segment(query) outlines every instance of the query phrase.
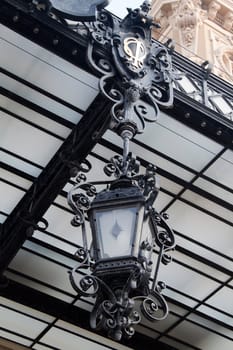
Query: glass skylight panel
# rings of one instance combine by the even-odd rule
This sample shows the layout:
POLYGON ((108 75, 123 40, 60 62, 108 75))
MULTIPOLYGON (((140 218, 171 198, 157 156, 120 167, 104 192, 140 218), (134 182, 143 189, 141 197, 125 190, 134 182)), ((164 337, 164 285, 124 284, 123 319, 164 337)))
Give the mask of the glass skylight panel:
POLYGON ((13 79, 1 73, 0 74, 1 83, 4 88, 24 98, 29 101, 30 101, 36 105, 41 106, 45 109, 55 114, 64 119, 76 124, 80 121, 82 115, 75 110, 70 108, 35 90, 27 86, 22 83, 20 83, 13 79))
POLYGON ((1 161, 13 167, 31 175, 34 177, 38 177, 42 170, 41 167, 38 166, 38 167, 31 164, 25 160, 25 161, 18 158, 16 155, 14 156, 4 151, 0 151, 0 157, 1 161))
MULTIPOLYGON (((209 97, 210 101, 212 102, 219 112, 227 116, 233 113, 233 110, 231 106, 221 94, 209 97)), ((232 116, 228 118, 232 119, 232 116)))
POLYGON ((0 178, 4 179, 11 183, 13 185, 11 186, 16 185, 20 187, 25 190, 25 191, 29 189, 32 183, 32 182, 28 180, 23 177, 17 175, 12 172, 0 168, 0 178))
MULTIPOLYGON (((29 47, 29 51, 24 50, 17 44, 13 44, 9 42, 9 36, 6 40, 0 37, 1 65, 2 68, 34 84, 40 88, 84 110, 86 110, 89 105, 97 95, 98 89, 96 85, 97 79, 94 75, 90 82, 90 76, 87 72, 87 81, 89 80, 90 84, 87 84, 85 80, 85 73, 79 74, 79 70, 77 67, 76 74, 70 74, 64 71, 64 67, 57 67, 53 63, 53 59, 50 61, 51 54, 44 55, 44 59, 42 61, 37 45, 37 52, 32 54, 29 47), (17 65, 15 61, 17 58, 17 65)), ((68 63, 64 62, 65 66, 68 63)))
POLYGON ((28 315, 29 316, 39 319, 47 323, 53 322, 55 318, 49 315, 42 312, 36 310, 32 308, 11 300, 4 297, 0 297, 0 304, 4 306, 8 306, 16 311, 21 312, 28 315))
POLYGON ((171 131, 172 132, 196 145, 215 154, 222 150, 223 148, 220 144, 206 136, 186 125, 185 125, 181 122, 161 111, 160 116, 158 120, 154 125, 154 127, 156 127, 156 123, 171 131))
POLYGON ((231 315, 233 315, 233 301, 232 303, 233 297, 233 289, 228 287, 224 287, 221 289, 209 299, 207 301, 208 304, 218 308, 219 309, 224 311, 231 315))
POLYGON ((61 292, 64 291, 71 294, 76 295, 69 281, 67 269, 62 266, 50 261, 45 258, 38 256, 23 249, 21 249, 11 263, 10 268, 23 274, 27 277, 32 277, 38 282, 42 281, 52 287, 58 288, 61 292), (30 264, 27 262, 30 261, 30 264))
POLYGON ((224 151, 226 152, 222 155, 222 159, 223 159, 233 164, 233 151, 229 149, 230 150, 224 151))
MULTIPOLYGON (((224 313, 220 312, 222 311, 220 309, 219 311, 215 309, 205 305, 202 305, 196 310, 202 312, 203 314, 208 315, 213 318, 218 320, 224 323, 225 323, 230 326, 233 327, 233 315, 229 315, 229 316, 224 313)), ((231 301, 230 302, 231 304, 231 301)))
POLYGON ((192 350, 194 349, 191 345, 190 348, 187 344, 183 344, 181 343, 177 340, 176 340, 165 336, 160 339, 161 341, 162 342, 168 345, 172 346, 176 349, 183 350, 192 350))
POLYGON ((182 189, 183 187, 178 184, 175 182, 168 179, 163 176, 159 175, 159 181, 160 187, 168 191, 169 191, 174 194, 178 194, 182 189))
POLYGON ((157 197, 154 205, 155 207, 158 212, 163 211, 164 206, 165 208, 172 200, 174 198, 164 193, 160 190, 160 191, 157 197))
POLYGON ((220 158, 210 167, 207 170, 204 174, 205 175, 212 178, 216 181, 224 185, 225 186, 229 187, 230 191, 233 187, 233 175, 232 177, 233 171, 233 165, 231 162, 227 161, 222 158, 220 158))
POLYGON ((56 263, 56 262, 63 265, 67 266, 67 269, 71 269, 77 264, 77 260, 70 258, 64 255, 60 254, 53 250, 40 245, 38 242, 38 244, 33 242, 29 240, 26 240, 22 246, 28 249, 33 253, 34 252, 37 254, 39 254, 45 257, 45 259, 48 258, 52 260, 56 263))
POLYGON ((171 286, 177 290, 180 290, 191 297, 198 299, 203 299, 209 295, 212 291, 219 287, 219 283, 216 282, 196 272, 173 261, 167 268, 167 266, 161 265, 159 273, 159 279, 166 281, 167 286, 171 286), (202 288, 199 288, 201 284, 202 288))
POLYGON ((29 335, 32 339, 36 338, 47 326, 47 323, 38 320, 7 308, 0 306, 0 327, 2 327, 11 331, 27 336, 29 335))
POLYGON ((169 335, 173 336, 179 340, 179 339, 186 342, 191 345, 191 344, 195 344, 196 347, 201 349, 208 350, 232 350, 232 340, 226 339, 226 338, 204 328, 193 323, 188 321, 185 321, 181 323, 170 332, 169 335))
MULTIPOLYGON (((130 151, 132 151, 134 155, 135 154, 142 159, 146 160, 146 161, 155 165, 158 167, 168 171, 173 174, 187 181, 190 181, 193 177, 193 173, 192 173, 168 160, 148 150, 142 146, 136 144, 132 142, 131 145, 130 151)), ((118 145, 122 145, 119 138, 112 133, 114 132, 107 131, 109 132, 105 133, 104 138, 111 142, 112 143, 118 145)))
POLYGON ((23 276, 18 274, 12 270, 11 271, 7 270, 5 273, 6 277, 12 280, 34 289, 40 291, 53 297, 62 300, 67 303, 72 303, 74 299, 74 297, 70 295, 64 291, 64 292, 54 289, 52 285, 50 287, 44 284, 39 281, 37 282, 31 279, 30 276, 23 276))
POLYGON ((176 83, 181 89, 182 90, 187 94, 193 94, 198 92, 197 86, 185 75, 183 75, 180 79, 176 81, 176 83))
POLYGON ((45 166, 60 146, 62 142, 54 137, 47 134, 27 124, 13 118, 5 114, 0 112, 2 116, 0 120, 0 130, 1 146, 16 154, 40 165, 45 166))
POLYGON ((22 198, 24 196, 25 192, 20 190, 17 188, 7 184, 4 182, 0 181, 0 194, 1 192, 0 199, 0 207, 6 214, 10 214, 11 212, 18 203, 22 198))
POLYGON ((69 135, 71 131, 70 128, 68 128, 48 118, 43 115, 38 113, 33 110, 26 107, 4 96, 0 96, 0 106, 30 122, 49 131, 50 131, 59 136, 65 138, 69 135))
POLYGON ((170 225, 177 231, 187 235, 195 240, 204 244, 208 247, 215 249, 217 251, 222 252, 232 258, 232 250, 233 242, 232 227, 226 223, 222 222, 211 216, 197 209, 178 200, 168 210, 170 217, 170 225), (218 233, 221 232, 221 235, 218 233))
POLYGON ((37 344, 33 346, 32 349, 37 350, 51 350, 51 347, 49 347, 39 344, 37 344))
POLYGON ((35 230, 33 234, 33 237, 40 241, 44 242, 52 246, 56 247, 61 250, 62 250, 71 254, 75 254, 77 250, 77 247, 73 245, 72 244, 72 243, 69 244, 67 239, 67 242, 65 242, 57 237, 57 238, 50 235, 45 232, 40 232, 42 231, 35 230))
POLYGON ((210 200, 209 200, 202 196, 197 194, 194 192, 188 190, 187 192, 186 190, 182 196, 182 198, 186 199, 192 203, 193 203, 201 208, 217 215, 221 218, 228 220, 228 221, 233 223, 233 218, 232 211, 224 208, 224 207, 210 200))
POLYGON ((32 345, 32 340, 25 339, 25 338, 11 333, 3 330, 0 330, 0 337, 5 338, 3 339, 8 339, 14 342, 30 347, 31 343, 32 345))
MULTIPOLYGON (((58 320, 55 325, 56 327, 75 333, 95 342, 99 343, 100 344, 102 343, 103 345, 108 347, 108 345, 111 349, 114 348, 114 350, 130 350, 130 348, 125 345, 116 342, 111 340, 111 339, 104 337, 96 333, 91 332, 87 330, 74 325, 69 323, 62 320, 58 320)), ((89 350, 89 348, 86 349, 89 350)))
POLYGON ((175 324, 179 319, 180 318, 176 316, 170 313, 169 313, 166 319, 162 320, 161 322, 157 322, 153 324, 154 323, 149 322, 149 321, 142 317, 142 325, 143 325, 149 328, 154 328, 155 330, 156 331, 162 333, 162 332, 166 332, 166 330, 175 324))
POLYGON ((79 345, 80 349, 85 350, 105 350, 109 349, 109 347, 90 340, 79 335, 78 334, 76 335, 67 331, 60 329, 56 327, 53 327, 39 340, 45 344, 61 349, 67 349, 67 344, 69 344, 69 350, 77 350, 77 344, 79 345))
POLYGON ((58 236, 58 238, 60 237, 71 242, 75 244, 80 245, 82 244, 82 239, 81 228, 79 227, 73 227, 70 223, 74 215, 57 207, 53 205, 51 205, 43 217, 49 222, 48 231, 58 236))
POLYGON ((64 72, 67 76, 71 76, 81 81, 83 81, 88 85, 95 89, 98 89, 98 78, 91 74, 67 61, 55 54, 49 51, 28 39, 12 30, 1 24, 0 25, 0 31, 1 35, 0 37, 3 41, 7 41, 11 45, 22 50, 38 59, 42 62, 46 63, 47 65, 51 65, 59 71, 64 72))
MULTIPOLYGON (((172 254, 173 259, 185 264, 186 266, 190 266, 198 271, 202 274, 203 273, 218 280, 222 282, 226 282, 229 277, 228 275, 203 262, 198 260, 198 258, 194 257, 192 257, 192 253, 194 253, 192 247, 190 247, 190 256, 184 253, 179 252, 176 248, 172 254)), ((176 238, 179 240, 178 236, 176 238)), ((203 253, 202 256, 204 255, 205 256, 203 253)))
POLYGON ((209 181, 201 178, 198 178, 194 183, 194 185, 199 187, 203 189, 204 190, 209 192, 215 196, 220 198, 227 202, 231 203, 233 206, 233 194, 229 191, 225 190, 209 181))
MULTIPOLYGON (((228 270, 231 275, 232 269, 232 257, 230 256, 225 258, 225 257, 211 251, 208 244, 205 244, 205 247, 200 246, 199 243, 203 244, 204 243, 200 240, 196 241, 196 243, 194 243, 185 238, 181 237, 177 232, 176 235, 176 240, 177 244, 198 255, 201 256, 205 257, 206 260, 213 261, 216 265, 220 265, 219 266, 220 271, 222 267, 228 270)), ((188 231, 187 233, 187 238, 188 236, 188 231)), ((222 253, 224 254, 224 250, 222 253)))
POLYGON ((195 170, 201 170, 214 156, 218 152, 223 148, 216 143, 212 143, 208 138, 202 138, 202 140, 197 143, 197 133, 192 131, 191 129, 186 130, 183 124, 178 123, 177 128, 173 128, 169 125, 160 125, 158 120, 158 123, 151 124, 145 131, 142 135, 137 136, 137 139, 152 148, 159 151, 181 163, 195 170), (182 131, 180 130, 182 125, 182 131))
POLYGON ((215 331, 221 335, 221 334, 231 338, 233 342, 233 335, 232 330, 228 329, 223 326, 221 326, 212 320, 202 317, 193 313, 186 318, 188 319, 206 327, 207 327, 211 330, 215 331))

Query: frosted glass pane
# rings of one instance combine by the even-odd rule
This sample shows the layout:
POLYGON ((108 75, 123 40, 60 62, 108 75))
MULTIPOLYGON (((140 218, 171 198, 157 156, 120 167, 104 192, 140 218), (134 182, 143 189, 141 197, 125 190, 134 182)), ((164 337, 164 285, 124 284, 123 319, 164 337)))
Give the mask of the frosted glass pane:
MULTIPOLYGON (((218 311, 210 307, 203 305, 197 309, 197 310, 214 318, 221 321, 221 322, 225 323, 230 326, 233 327, 233 318, 232 316, 228 316, 220 311, 218 311)), ((231 300, 228 302, 231 303, 231 300)))
POLYGON ((7 184, 4 182, 0 181, 0 194, 1 192, 0 199, 0 210, 3 210, 5 213, 10 214, 11 212, 21 199, 24 195, 26 193, 20 190, 19 189, 7 184))
POLYGON ((4 178, 5 179, 13 184, 17 185, 25 189, 28 189, 32 183, 32 182, 24 178, 2 168, 2 170, 0 167, 0 178, 4 178))
POLYGON ((200 299, 204 298, 216 288, 220 285, 209 278, 203 276, 198 273, 193 271, 186 267, 184 267, 174 262, 173 262, 168 266, 161 265, 159 273, 159 279, 165 281, 167 285, 179 290, 195 298, 200 299), (201 289, 200 287, 201 284, 201 289))
POLYGON ((228 191, 223 189, 220 187, 214 184, 209 181, 201 178, 194 182, 194 185, 199 187, 206 191, 207 191, 218 197, 223 199, 223 200, 232 204, 233 206, 233 194, 228 191))
POLYGON ((231 189, 233 188, 233 163, 220 158, 220 159, 215 162, 204 174, 210 177, 231 189))
POLYGON ((34 124, 42 127, 58 135, 59 136, 66 138, 69 134, 71 130, 68 128, 48 118, 43 115, 36 112, 4 96, 0 96, 0 105, 6 109, 16 114, 17 115, 22 117, 30 122, 34 123, 34 124))
POLYGON ((22 273, 27 276, 30 276, 34 278, 39 282, 40 280, 50 285, 58 288, 62 291, 63 290, 68 293, 75 294, 70 284, 69 277, 67 272, 69 268, 65 268, 42 257, 37 256, 22 249, 21 249, 13 260, 10 265, 11 268, 22 273))
MULTIPOLYGON (((143 159, 145 159, 149 162, 156 165, 156 166, 166 170, 177 176, 186 180, 186 181, 190 181, 193 177, 192 173, 182 168, 168 160, 161 157, 148 150, 143 147, 138 145, 133 142, 131 144, 131 151, 139 157, 143 159)), ((113 132, 109 131, 104 134, 104 138, 113 143, 113 144, 117 144, 118 146, 122 146, 122 142, 118 136, 113 134, 113 132)), ((100 149, 100 147, 98 144, 98 148, 100 149)), ((106 151, 108 152, 107 148, 106 151)))
POLYGON ((47 134, 27 124, 15 119, 10 117, 4 113, 0 111, 0 134, 1 146, 10 151, 25 158, 41 165, 45 166, 52 156, 55 153, 62 143, 62 142, 54 137, 47 134))
POLYGON ((0 337, 2 337, 21 344, 26 346, 30 346, 32 343, 32 341, 25 339, 24 338, 10 333, 2 330, 0 330, 0 337))
POLYGON ((115 257, 120 255, 124 256, 130 255, 132 250, 133 238, 135 228, 137 208, 129 208, 110 210, 103 210, 97 211, 96 215, 97 225, 97 233, 100 238, 100 242, 101 256, 103 258, 115 257))
POLYGON ((199 195, 194 192, 187 190, 189 191, 185 191, 181 197, 186 199, 192 203, 217 215, 221 218, 223 218, 231 222, 233 222, 233 218, 232 211, 224 208, 223 206, 219 205, 214 202, 209 200, 204 197, 199 195))
POLYGON ((36 282, 29 279, 30 278, 20 276, 12 272, 6 271, 5 275, 12 280, 23 284, 29 287, 42 292, 43 293, 50 295, 54 297, 62 300, 68 303, 74 302, 73 301, 73 297, 66 295, 66 294, 53 289, 52 286, 50 287, 40 284, 40 282, 36 282))
POLYGON ((170 224, 173 228, 179 232, 183 233, 199 242, 199 241, 208 246, 218 251, 223 251, 225 255, 229 255, 229 257, 232 257, 233 239, 232 231, 232 227, 214 218, 209 215, 204 213, 199 210, 192 207, 177 200, 168 210, 170 217, 170 224))
POLYGON ((35 177, 38 177, 41 172, 41 168, 37 167, 26 162, 14 156, 8 154, 0 150, 0 159, 5 163, 16 168, 18 168, 26 173, 27 173, 35 177))
POLYGON ((186 93, 189 94, 197 92, 197 89, 191 81, 185 76, 184 75, 181 79, 177 80, 177 84, 181 86, 186 93))
POLYGON ((209 299, 207 301, 208 304, 216 307, 219 309, 221 309, 231 315, 233 315, 233 289, 226 287, 224 287, 213 296, 209 299))
POLYGON ((28 316, 23 315, 19 313, 6 308, 0 306, 0 327, 11 330, 12 331, 26 336, 31 335, 29 336, 33 339, 39 335, 47 326, 47 323, 42 322, 32 318, 28 316))
POLYGON ((35 317, 41 319, 41 321, 44 321, 49 323, 53 321, 54 319, 55 318, 51 316, 36 310, 24 305, 13 301, 9 299, 3 298, 5 297, 0 297, 0 304, 8 306, 11 308, 15 309, 16 311, 20 311, 28 315, 29 316, 35 317))
POLYGON ((178 326, 169 333, 169 334, 190 344, 195 344, 195 346, 201 349, 206 350, 232 350, 232 341, 205 329, 190 322, 184 321, 178 326))
POLYGON ((77 345, 78 343, 80 349, 85 350, 100 350, 109 349, 109 347, 93 342, 87 339, 74 334, 72 334, 63 330, 54 327, 46 333, 44 337, 41 338, 41 342, 51 346, 56 347, 62 350, 67 350, 67 346, 70 350, 77 350, 77 345))

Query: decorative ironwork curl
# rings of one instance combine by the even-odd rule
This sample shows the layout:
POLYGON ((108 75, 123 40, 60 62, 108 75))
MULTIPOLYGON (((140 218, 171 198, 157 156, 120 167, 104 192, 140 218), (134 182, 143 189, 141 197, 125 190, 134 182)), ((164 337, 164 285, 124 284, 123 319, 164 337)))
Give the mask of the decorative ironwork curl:
POLYGON ((168 313, 168 306, 166 301, 162 295, 159 292, 155 291, 150 291, 149 295, 147 296, 138 296, 133 298, 134 301, 141 301, 140 306, 142 313, 148 320, 153 321, 159 321, 163 320, 167 317, 168 313))
POLYGON ((87 262, 87 258, 86 258, 83 263, 75 267, 69 274, 70 282, 74 290, 80 295, 81 295, 85 297, 92 297, 96 296, 99 290, 99 283, 96 277, 92 275, 86 275, 82 277, 78 280, 75 277, 75 275, 79 275, 80 277, 79 270, 84 269, 90 268, 89 262, 88 264, 87 262))

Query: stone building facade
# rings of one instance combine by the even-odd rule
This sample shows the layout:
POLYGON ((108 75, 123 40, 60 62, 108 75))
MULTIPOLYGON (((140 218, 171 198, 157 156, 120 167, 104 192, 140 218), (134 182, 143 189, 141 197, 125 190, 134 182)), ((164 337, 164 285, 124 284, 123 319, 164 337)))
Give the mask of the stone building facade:
POLYGON ((175 50, 197 63, 202 64, 206 59, 213 65, 212 72, 228 82, 233 83, 233 0, 152 0, 152 13, 155 22, 160 23, 161 29, 154 29, 154 37, 159 40, 164 42, 170 38, 174 40, 176 45, 175 50))

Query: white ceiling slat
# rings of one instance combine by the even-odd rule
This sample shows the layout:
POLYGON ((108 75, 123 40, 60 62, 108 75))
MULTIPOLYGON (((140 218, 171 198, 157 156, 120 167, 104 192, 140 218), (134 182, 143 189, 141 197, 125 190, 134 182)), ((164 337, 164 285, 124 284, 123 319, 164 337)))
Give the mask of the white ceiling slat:
POLYGON ((216 161, 204 174, 218 182, 226 186, 231 190, 233 189, 233 163, 226 160, 222 157, 216 161))
POLYGON ((16 311, 21 312, 29 316, 39 319, 44 322, 49 323, 54 321, 54 317, 51 316, 24 305, 17 302, 15 302, 4 297, 0 297, 0 304, 3 306, 7 306, 15 310, 16 311))
POLYGON ((0 178, 4 179, 16 186, 22 187, 25 191, 29 189, 32 183, 32 182, 26 179, 11 172, 4 169, 0 169, 0 178))
POLYGON ((7 270, 5 274, 7 278, 12 279, 12 280, 29 287, 51 296, 55 298, 57 298, 69 304, 72 303, 74 298, 68 295, 67 294, 54 289, 52 285, 50 287, 43 284, 39 281, 37 282, 33 280, 32 281, 29 275, 29 277, 25 276, 18 275, 18 274, 7 270))
POLYGON ((143 143, 159 151, 196 171, 201 171, 205 166, 222 148, 221 146, 211 141, 207 138, 205 138, 206 143, 202 142, 205 136, 200 136, 200 134, 193 130, 185 126, 181 123, 165 115, 160 117, 159 122, 153 124, 146 128, 143 134, 136 137, 143 143), (197 133, 200 141, 197 144, 197 133), (164 122, 163 126, 160 121, 164 122), (166 124, 164 123, 166 117, 166 124), (188 133, 188 139, 186 136, 188 133), (201 144, 205 144, 205 147, 201 144))
POLYGON ((14 156, 5 152, 0 150, 0 157, 1 161, 7 164, 8 164, 14 168, 18 169, 36 178, 37 177, 38 177, 42 170, 41 167, 33 165, 28 162, 17 157, 17 155, 14 156))
POLYGON ((41 281, 53 287, 57 288, 61 291, 76 295, 70 284, 69 279, 68 272, 67 274, 68 269, 63 267, 40 256, 36 256, 36 255, 22 249, 18 253, 11 263, 10 268, 21 273, 26 276, 31 277, 37 280, 38 282, 41 281), (30 261, 30 264, 27 263, 30 261))
POLYGON ((219 287, 220 284, 186 267, 180 265, 173 261, 173 263, 168 266, 161 265, 159 273, 159 278, 166 282, 167 285, 179 290, 188 295, 199 300, 201 300, 208 296, 212 291, 219 287), (202 288, 199 288, 201 284, 202 288), (173 279, 175 275, 175 280, 173 279))
POLYGON ((1 62, 1 67, 6 70, 50 93, 85 111, 90 103, 98 93, 97 78, 68 63, 63 60, 59 60, 57 56, 38 46, 31 44, 30 40, 26 45, 27 40, 16 34, 13 35, 14 32, 7 30, 1 26, 2 30, 0 40, 1 62), (23 42, 27 48, 22 49, 21 42, 23 42), (6 37, 5 40, 4 33, 6 37))
POLYGON ((222 251, 231 258, 232 256, 233 238, 232 231, 232 227, 203 212, 184 203, 178 200, 168 210, 170 218, 170 223, 173 228, 179 232, 183 233, 197 241, 202 243, 220 252, 222 251))
POLYGON ((47 327, 47 323, 38 320, 33 318, 4 307, 0 305, 0 327, 3 327, 12 331, 26 336, 31 335, 29 336, 33 339, 35 338, 47 327))
POLYGON ((0 199, 0 210, 7 214, 10 214, 11 212, 17 204, 22 198, 24 196, 25 192, 5 183, 5 182, 0 181, 0 194, 1 192, 0 199))
POLYGON ((4 96, 0 96, 0 106, 3 108, 8 110, 8 111, 13 113, 36 125, 54 133, 61 137, 66 138, 69 134, 71 130, 68 128, 48 118, 41 114, 34 111, 29 108, 26 107, 21 104, 14 101, 4 96))
MULTIPOLYGON (((150 163, 154 164, 156 167, 161 168, 186 181, 191 181, 193 177, 193 173, 185 169, 170 161, 165 158, 154 153, 139 145, 132 142, 130 146, 130 151, 134 154, 142 159, 144 159, 150 163)), ((104 139, 108 140, 110 142, 119 146, 120 147, 122 147, 122 140, 117 135, 110 131, 107 131, 104 135, 104 139)), ((158 150, 160 150, 159 147, 158 150)))
POLYGON ((232 341, 199 326, 188 321, 184 321, 171 331, 169 334, 188 343, 193 344, 197 347, 201 349, 210 350, 232 350, 232 341))
POLYGON ((40 92, 38 92, 31 88, 1 73, 0 72, 1 83, 4 88, 31 102, 36 105, 40 106, 56 115, 73 123, 77 124, 81 118, 82 115, 76 111, 56 101, 51 98, 46 96, 40 92))
POLYGON ((16 154, 40 165, 45 166, 51 158, 61 145, 63 142, 50 135, 29 125, 11 117, 3 112, 0 112, 0 132, 1 146, 6 149, 16 154))
POLYGON ((188 190, 189 191, 185 191, 181 198, 183 198, 193 203, 199 207, 209 211, 211 213, 218 215, 219 217, 229 221, 233 223, 233 218, 232 211, 224 208, 224 207, 213 202, 193 192, 188 190))
POLYGON ((32 343, 32 341, 30 340, 28 340, 22 337, 11 333, 6 331, 0 330, 0 337, 4 338, 2 339, 7 339, 20 344, 30 347, 30 346, 32 343))
POLYGON ((230 192, 216 185, 205 179, 200 178, 194 182, 194 185, 197 186, 206 191, 217 197, 222 198, 224 201, 228 202, 233 205, 233 193, 230 192))
POLYGON ((219 309, 224 311, 231 315, 233 315, 233 303, 229 301, 232 301, 233 299, 233 288, 225 287, 224 287, 221 289, 214 295, 209 299, 208 300, 208 304, 216 307, 219 309))

